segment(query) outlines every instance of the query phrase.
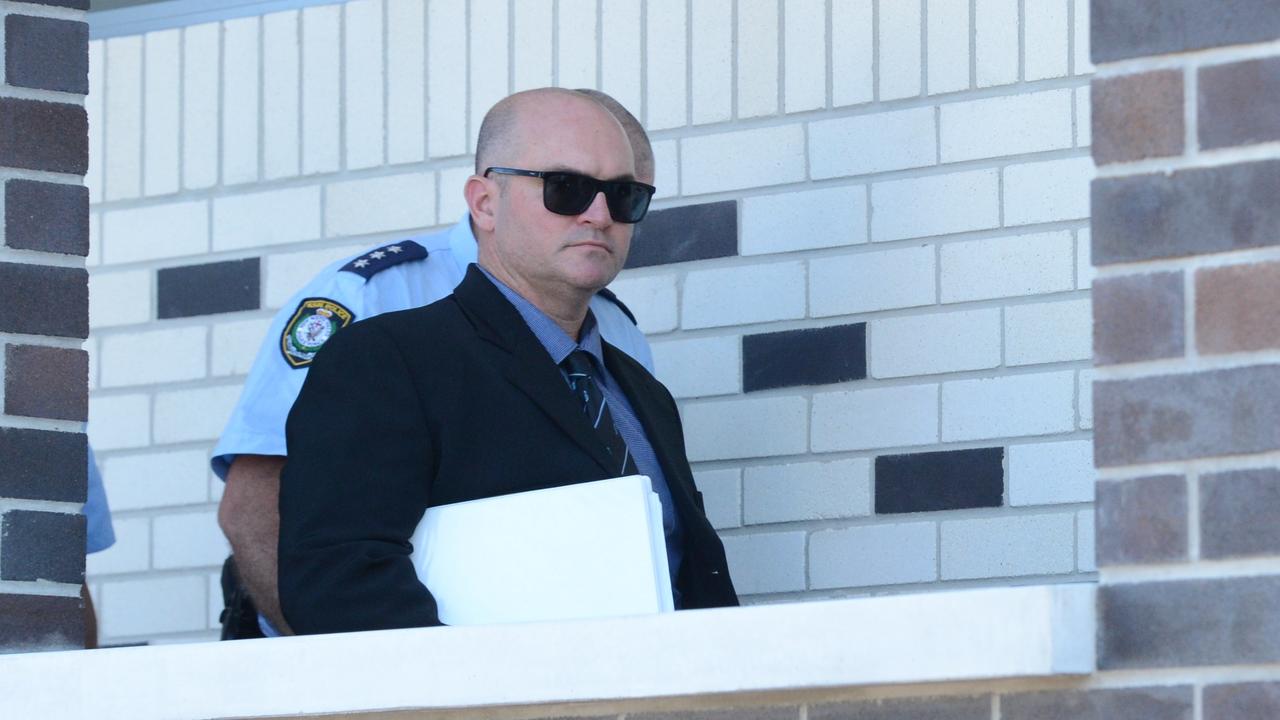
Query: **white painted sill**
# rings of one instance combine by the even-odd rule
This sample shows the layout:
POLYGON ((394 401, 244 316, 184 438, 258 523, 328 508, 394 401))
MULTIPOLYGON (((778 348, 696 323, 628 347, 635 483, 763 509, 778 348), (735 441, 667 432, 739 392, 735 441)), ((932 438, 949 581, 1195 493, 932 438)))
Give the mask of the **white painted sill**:
POLYGON ((343 713, 542 705, 945 682, 999 680, 1089 674, 1094 670, 1095 586, 1089 583, 971 590, 686 612, 647 617, 506 626, 433 628, 263 640, 0 656, 0 718, 44 717, 141 720, 180 717, 274 718, 343 713))

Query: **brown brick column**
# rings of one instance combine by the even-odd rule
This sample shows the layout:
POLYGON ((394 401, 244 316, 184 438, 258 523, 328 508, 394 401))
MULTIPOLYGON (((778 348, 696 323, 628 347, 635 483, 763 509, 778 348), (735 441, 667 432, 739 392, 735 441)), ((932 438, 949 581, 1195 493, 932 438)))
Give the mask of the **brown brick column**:
POLYGON ((1257 667, 1280 663, 1280 47, 1280 4, 1272 0, 1093 0, 1092 51, 1100 70, 1093 88, 1093 152, 1100 174, 1093 186, 1093 260, 1100 272, 1094 287, 1095 338, 1095 459, 1100 472, 1097 497, 1097 548, 1100 577, 1098 668, 1129 671, 1137 682, 1150 670, 1153 684, 1167 684, 1158 669, 1213 667, 1212 672, 1185 673, 1187 690, 1194 693, 1197 719, 1280 717, 1280 672, 1258 672, 1257 667))
POLYGON ((88 331, 87 275, 83 263, 88 251, 88 194, 82 183, 88 161, 86 116, 82 103, 87 92, 88 0, 49 0, 44 2, 12 3, 5 13, 4 76, 6 97, 0 98, 0 176, 3 180, 3 240, 0 244, 0 459, 0 652, 83 647, 84 629, 79 589, 84 575, 84 519, 79 510, 85 498, 86 442, 81 427, 87 416, 87 355, 79 348, 88 331))

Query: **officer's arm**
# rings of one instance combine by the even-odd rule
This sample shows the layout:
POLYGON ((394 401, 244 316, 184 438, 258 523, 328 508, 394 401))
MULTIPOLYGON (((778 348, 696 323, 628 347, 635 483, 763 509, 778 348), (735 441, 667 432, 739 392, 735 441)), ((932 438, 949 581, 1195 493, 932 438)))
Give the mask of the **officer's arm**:
POLYGON ((281 471, 284 465, 285 457, 261 455, 238 455, 228 470, 224 492, 218 511, 218 521, 232 548, 241 581, 250 594, 256 608, 283 634, 292 634, 280 611, 277 583, 277 548, 279 528, 278 501, 281 471))

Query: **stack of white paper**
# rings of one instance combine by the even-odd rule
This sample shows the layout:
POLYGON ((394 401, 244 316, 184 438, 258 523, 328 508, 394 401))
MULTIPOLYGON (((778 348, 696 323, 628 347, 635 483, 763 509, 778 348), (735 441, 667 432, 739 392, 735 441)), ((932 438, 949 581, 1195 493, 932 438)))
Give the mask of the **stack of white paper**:
POLYGON ((605 617, 665 612, 674 610, 659 498, 647 476, 635 475, 428 508, 414 534, 412 559, 419 578, 436 599, 441 621, 449 626, 605 617))

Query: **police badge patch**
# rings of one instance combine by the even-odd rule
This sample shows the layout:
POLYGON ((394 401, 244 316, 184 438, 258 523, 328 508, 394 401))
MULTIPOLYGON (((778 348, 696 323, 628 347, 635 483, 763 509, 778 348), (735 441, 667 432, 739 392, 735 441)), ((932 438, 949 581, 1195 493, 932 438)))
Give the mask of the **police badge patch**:
POLYGON ((321 347, 334 333, 350 324, 354 318, 354 314, 342 305, 332 300, 324 298, 306 298, 299 305, 291 320, 285 326, 281 340, 281 350, 285 359, 293 369, 309 366, 321 347))

